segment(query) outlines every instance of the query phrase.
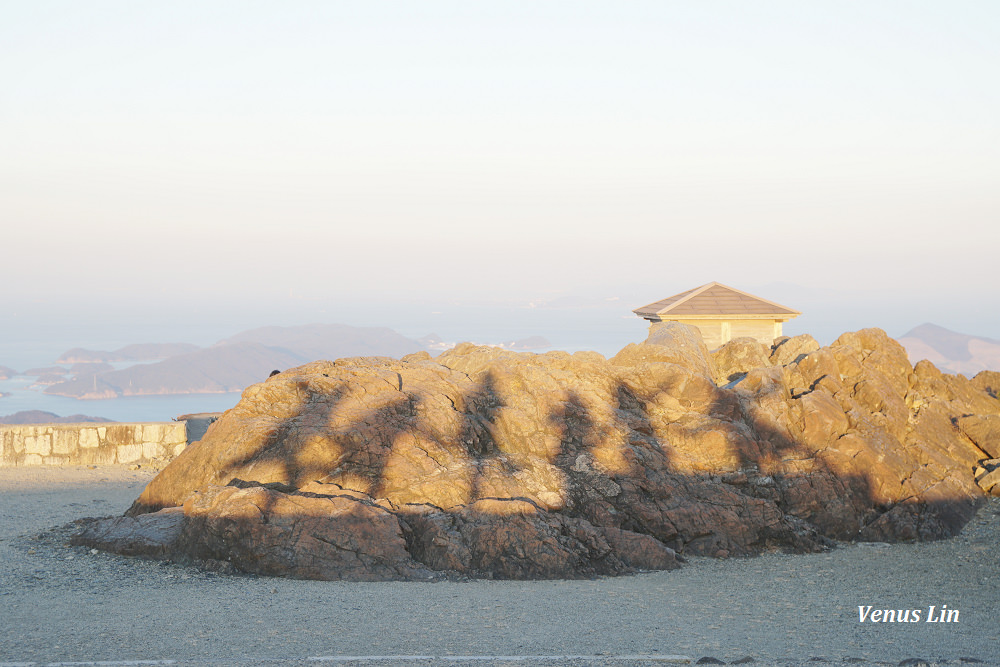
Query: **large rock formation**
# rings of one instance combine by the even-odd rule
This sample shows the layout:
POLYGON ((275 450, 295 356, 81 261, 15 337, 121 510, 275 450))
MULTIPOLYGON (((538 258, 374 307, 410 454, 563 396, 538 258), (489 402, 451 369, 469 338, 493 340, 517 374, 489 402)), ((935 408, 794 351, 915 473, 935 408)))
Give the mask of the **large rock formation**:
POLYGON ((463 344, 433 360, 426 352, 394 359, 356 358, 309 363, 247 388, 241 400, 151 482, 124 518, 94 523, 76 542, 152 556, 227 561, 247 572, 331 579, 430 578, 446 573, 503 578, 574 577, 676 567, 680 554, 728 556, 774 549, 811 552, 837 540, 926 540, 952 536, 969 520, 985 494, 975 482, 990 470, 976 465, 995 453, 1000 406, 989 380, 978 382, 943 374, 925 361, 912 368, 904 349, 878 329, 845 334, 822 349, 809 336, 782 340, 771 350, 738 339, 710 354, 693 328, 669 323, 654 325, 646 343, 628 346, 609 361, 595 352, 525 354, 463 344))

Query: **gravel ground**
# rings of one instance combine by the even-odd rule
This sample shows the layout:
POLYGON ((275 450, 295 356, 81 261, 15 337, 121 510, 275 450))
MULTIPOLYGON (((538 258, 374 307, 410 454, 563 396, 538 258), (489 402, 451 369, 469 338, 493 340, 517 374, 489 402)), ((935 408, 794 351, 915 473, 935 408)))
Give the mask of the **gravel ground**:
POLYGON ((75 519, 123 513, 154 473, 143 470, 70 468, 0 468, 0 665, 113 662, 122 664, 303 665, 639 665, 669 663, 671 656, 687 656, 692 663, 711 657, 731 664, 747 657, 760 665, 829 664, 1000 664, 1000 591, 996 574, 1000 559, 1000 499, 991 500, 958 538, 934 543, 898 545, 869 544, 845 545, 824 554, 795 555, 772 554, 750 559, 693 559, 679 571, 581 581, 390 583, 311 582, 218 573, 182 565, 132 559, 65 545, 75 519), (960 610, 958 623, 859 623, 858 605, 897 609, 920 609, 925 621, 929 605, 960 610))

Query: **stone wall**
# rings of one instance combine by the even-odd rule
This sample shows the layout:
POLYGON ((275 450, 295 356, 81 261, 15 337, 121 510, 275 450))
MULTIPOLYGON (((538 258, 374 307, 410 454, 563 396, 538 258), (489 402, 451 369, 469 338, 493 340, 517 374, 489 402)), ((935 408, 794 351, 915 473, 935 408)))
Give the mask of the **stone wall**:
POLYGON ((184 422, 128 423, 99 423, 11 425, 0 425, 0 467, 42 465, 85 465, 140 464, 156 461, 170 461, 187 446, 186 426, 184 422))

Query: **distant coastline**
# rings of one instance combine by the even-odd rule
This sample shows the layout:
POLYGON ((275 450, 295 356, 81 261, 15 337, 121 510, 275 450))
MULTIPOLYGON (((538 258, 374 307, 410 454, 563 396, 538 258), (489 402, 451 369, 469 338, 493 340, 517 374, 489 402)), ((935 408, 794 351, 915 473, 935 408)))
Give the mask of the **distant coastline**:
POLYGON ((152 421, 169 421, 181 414, 208 412, 222 412, 235 406, 242 393, 139 396, 121 397, 110 399, 88 401, 83 409, 79 399, 49 395, 36 390, 27 389, 23 384, 10 388, 10 381, 0 382, 6 396, 0 400, 0 416, 35 410, 61 415, 72 415, 83 412, 113 421, 129 422, 152 421))
POLYGON ((89 422, 98 423, 107 423, 113 421, 102 417, 97 417, 78 414, 63 416, 47 411, 37 410, 26 410, 3 416, 0 416, 0 424, 9 425, 51 423, 85 423, 89 422))

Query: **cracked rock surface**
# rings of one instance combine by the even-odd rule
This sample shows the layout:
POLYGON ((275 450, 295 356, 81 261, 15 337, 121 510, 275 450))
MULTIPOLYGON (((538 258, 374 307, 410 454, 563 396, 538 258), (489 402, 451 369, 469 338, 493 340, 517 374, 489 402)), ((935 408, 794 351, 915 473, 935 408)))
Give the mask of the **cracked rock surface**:
POLYGON ((911 366, 902 347, 878 329, 845 334, 825 348, 807 336, 779 340, 772 348, 741 338, 709 353, 695 329, 674 323, 654 325, 646 342, 628 346, 610 360, 594 352, 529 354, 463 344, 433 359, 424 352, 401 359, 361 358, 319 361, 285 371, 245 390, 242 399, 150 483, 124 517, 93 522, 74 540, 77 544, 158 558, 222 561, 251 573, 320 579, 571 578, 678 567, 683 555, 726 557, 778 550, 801 552, 823 550, 834 540, 925 541, 956 535, 986 498, 974 472, 996 452, 1000 411, 992 375, 972 379, 942 373, 927 361, 911 366))

